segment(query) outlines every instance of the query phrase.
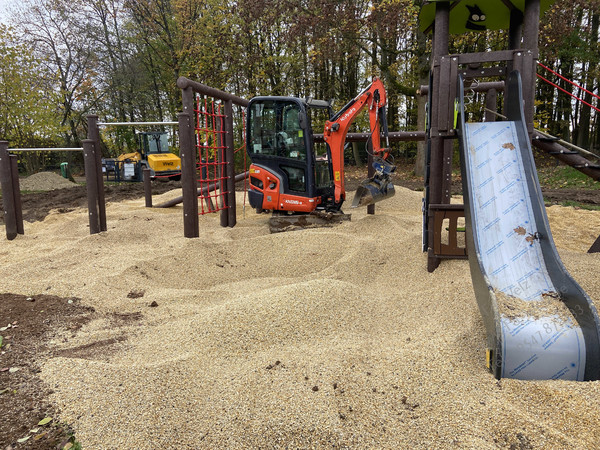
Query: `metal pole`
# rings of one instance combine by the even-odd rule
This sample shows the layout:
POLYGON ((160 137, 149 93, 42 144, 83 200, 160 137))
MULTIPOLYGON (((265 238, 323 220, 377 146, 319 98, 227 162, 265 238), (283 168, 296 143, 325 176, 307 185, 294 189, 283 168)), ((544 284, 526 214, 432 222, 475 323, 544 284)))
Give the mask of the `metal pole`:
MULTIPOLYGON (((179 124, 179 131, 180 153, 182 168, 182 182, 183 204, 184 226, 184 237, 191 238, 199 237, 198 202, 197 191, 196 168, 196 161, 195 148, 191 139, 192 134, 190 130, 192 128, 190 114, 186 112, 178 114, 179 124)), ((186 91, 184 91, 184 105, 185 103, 185 97, 186 91)))
POLYGON ((162 125, 166 126, 171 125, 173 126, 178 125, 178 122, 98 122, 97 125, 100 126, 157 126, 162 125))
POLYGON ((22 204, 21 200, 19 179, 18 172, 18 157, 15 155, 10 155, 11 165, 11 173, 13 188, 13 194, 15 209, 15 217, 16 221, 17 233, 23 235, 24 233, 23 215, 22 210, 22 204))
POLYGON ((234 227, 236 224, 236 205, 235 184, 234 180, 235 176, 234 159, 235 155, 233 129, 233 104, 231 99, 225 101, 225 141, 226 145, 225 152, 226 157, 225 159, 226 163, 227 191, 228 221, 228 227, 234 227))
POLYGON ((152 191, 151 174, 151 170, 147 167, 143 169, 144 194, 145 192, 145 206, 151 209, 152 205, 152 191))
POLYGON ((94 141, 87 139, 82 142, 83 147, 86 181, 87 196, 90 234, 95 234, 100 232, 100 228, 98 212, 98 189, 96 165, 96 159, 94 149, 94 141))
POLYGON ((17 230, 13 188, 11 166, 8 150, 8 141, 0 141, 0 183, 2 190, 2 194, 4 218, 5 224, 6 236, 8 240, 13 240, 18 234, 17 230))
POLYGON ((104 186, 104 181, 102 171, 101 151, 99 130, 98 125, 98 115, 87 115, 88 123, 88 139, 93 140, 95 159, 96 157, 96 164, 95 166, 97 174, 96 178, 97 188, 98 210, 100 229, 102 231, 107 231, 104 186))

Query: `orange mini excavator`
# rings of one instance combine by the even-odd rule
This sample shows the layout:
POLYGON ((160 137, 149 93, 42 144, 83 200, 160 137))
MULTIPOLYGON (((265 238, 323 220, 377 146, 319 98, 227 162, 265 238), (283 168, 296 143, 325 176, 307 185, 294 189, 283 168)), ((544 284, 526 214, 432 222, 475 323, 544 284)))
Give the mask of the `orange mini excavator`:
POLYGON ((251 160, 249 202, 259 212, 267 210, 273 211, 275 222, 284 215, 286 219, 283 228, 290 224, 313 226, 348 219, 341 210, 346 195, 344 183, 344 151, 347 134, 351 125, 360 112, 366 107, 369 113, 375 175, 361 184, 356 192, 352 207, 365 206, 394 195, 394 188, 389 179, 395 167, 390 160, 389 148, 382 148, 380 144, 380 123, 387 143, 387 127, 385 111, 386 93, 382 82, 376 77, 369 86, 334 115, 330 103, 318 100, 276 96, 262 96, 251 99, 248 106, 247 123, 247 151, 251 160), (311 109, 327 110, 329 117, 324 126, 324 138, 327 152, 321 157, 316 157, 309 113, 311 109))

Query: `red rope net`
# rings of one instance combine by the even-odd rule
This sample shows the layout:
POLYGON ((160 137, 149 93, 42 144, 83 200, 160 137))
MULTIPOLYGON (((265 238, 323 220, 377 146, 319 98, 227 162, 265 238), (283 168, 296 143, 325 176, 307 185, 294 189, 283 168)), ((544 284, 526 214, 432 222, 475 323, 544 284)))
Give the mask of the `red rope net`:
POLYGON ((222 111, 222 105, 206 98, 202 98, 198 96, 195 103, 195 130, 198 159, 197 166, 200 205, 200 215, 211 213, 227 208, 226 199, 226 177, 225 164, 223 156, 225 145, 224 115, 222 111))

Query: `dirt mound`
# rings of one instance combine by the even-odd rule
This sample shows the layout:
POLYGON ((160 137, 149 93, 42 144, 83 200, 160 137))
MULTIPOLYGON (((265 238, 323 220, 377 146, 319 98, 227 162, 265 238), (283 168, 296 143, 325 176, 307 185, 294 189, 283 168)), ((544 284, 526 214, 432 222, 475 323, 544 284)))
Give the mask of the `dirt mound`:
POLYGON ((65 188, 69 188, 78 186, 77 184, 72 182, 53 172, 39 172, 19 181, 21 190, 32 191, 48 191, 65 188))

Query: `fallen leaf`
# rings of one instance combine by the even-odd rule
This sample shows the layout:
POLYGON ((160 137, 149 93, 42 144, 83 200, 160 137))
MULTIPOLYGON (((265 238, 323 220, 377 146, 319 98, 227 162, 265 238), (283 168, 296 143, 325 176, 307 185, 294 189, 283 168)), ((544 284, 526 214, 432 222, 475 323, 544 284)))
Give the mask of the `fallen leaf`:
POLYGON ((63 450, 68 450, 72 448, 73 447, 73 443, 69 442, 63 447, 63 450))
POLYGON ((0 337, 0 349, 2 346, 3 342, 3 338, 1 335, 0 337))
POLYGON ((9 370, 9 368, 0 368, 0 372, 5 372, 9 370))
POLYGON ((1 395, 9 391, 9 388, 5 388, 5 389, 0 390, 0 395, 1 395))
POLYGON ((46 432, 39 434, 34 437, 34 441, 35 441, 39 440, 47 436, 48 432, 46 430, 46 432))
POLYGON ((13 367, 8 370, 9 372, 10 373, 14 373, 20 370, 21 369, 17 367, 13 367))
POLYGON ((53 419, 51 417, 47 417, 43 419, 37 424, 40 426, 46 425, 46 424, 50 423, 53 419))
POLYGON ((35 433, 39 432, 40 428, 35 428, 31 430, 30 429, 30 433, 35 433))
POLYGON ((17 440, 18 443, 23 443, 30 439, 31 436, 27 436, 23 438, 17 440))
POLYGON ((35 298, 31 297, 27 297, 26 300, 27 301, 31 302, 35 301, 35 298))
POLYGON ((2 327, 0 328, 0 332, 4 331, 10 328, 10 323, 9 326, 2 327))

